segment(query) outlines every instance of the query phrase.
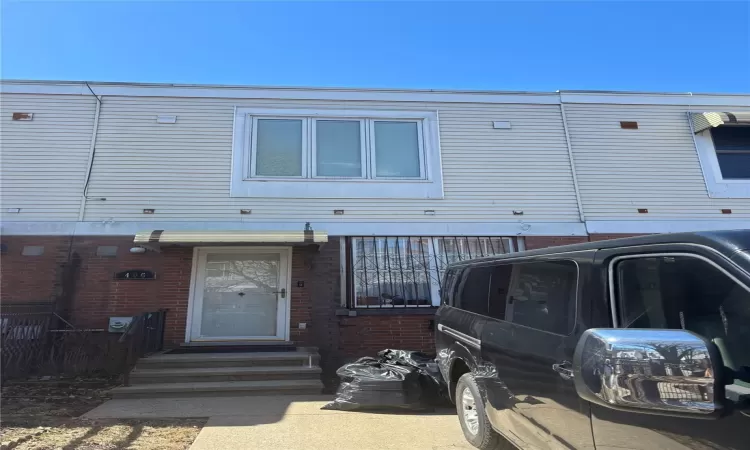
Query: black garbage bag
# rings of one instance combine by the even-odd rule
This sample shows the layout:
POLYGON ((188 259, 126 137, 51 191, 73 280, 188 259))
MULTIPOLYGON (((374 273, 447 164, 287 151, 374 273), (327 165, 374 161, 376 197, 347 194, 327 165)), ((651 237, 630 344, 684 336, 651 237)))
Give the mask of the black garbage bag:
POLYGON ((421 396, 423 404, 434 405, 444 405, 448 399, 448 388, 437 363, 434 357, 421 352, 404 350, 387 349, 377 353, 381 361, 386 361, 393 364, 416 368, 419 372, 420 376, 420 383, 423 392, 421 396))
POLYGON ((335 400, 322 408, 325 409, 352 410, 363 409, 402 409, 419 410, 445 404, 448 400, 447 387, 434 357, 420 352, 403 350, 386 349, 378 353, 378 358, 365 357, 341 367, 337 371, 341 381, 335 400))
POLYGON ((376 409, 422 409, 420 374, 417 368, 383 362, 374 358, 364 357, 353 363, 346 364, 337 370, 341 382, 334 401, 324 406, 323 409, 343 410, 376 409))

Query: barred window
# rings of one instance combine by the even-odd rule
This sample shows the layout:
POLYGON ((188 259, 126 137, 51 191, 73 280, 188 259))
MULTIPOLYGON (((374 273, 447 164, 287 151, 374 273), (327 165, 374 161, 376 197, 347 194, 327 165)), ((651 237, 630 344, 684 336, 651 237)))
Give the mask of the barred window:
POLYGON ((513 252, 516 248, 514 238, 502 237, 467 237, 348 237, 349 279, 349 307, 367 308, 430 307, 440 305, 440 287, 447 265, 458 261, 513 252))

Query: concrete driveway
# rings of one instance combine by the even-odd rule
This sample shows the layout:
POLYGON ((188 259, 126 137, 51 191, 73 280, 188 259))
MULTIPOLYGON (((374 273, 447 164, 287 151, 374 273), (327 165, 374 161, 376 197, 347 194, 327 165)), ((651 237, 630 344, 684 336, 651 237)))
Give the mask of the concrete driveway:
POLYGON ((111 400, 86 414, 87 418, 140 418, 209 417, 208 421, 192 445, 190 450, 243 449, 307 449, 311 450, 350 449, 364 450, 411 449, 420 450, 473 449, 464 438, 453 409, 446 409, 431 413, 366 413, 320 410, 332 398, 328 396, 278 396, 272 397, 254 396, 250 397, 212 397, 196 398, 111 400))

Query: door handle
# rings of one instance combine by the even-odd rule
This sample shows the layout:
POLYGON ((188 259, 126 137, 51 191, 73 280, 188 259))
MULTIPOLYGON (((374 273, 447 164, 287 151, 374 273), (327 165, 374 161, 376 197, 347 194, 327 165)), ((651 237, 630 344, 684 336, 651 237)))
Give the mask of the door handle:
POLYGON ((573 365, 568 361, 564 361, 561 363, 553 364, 552 369, 560 375, 560 377, 567 381, 574 379, 574 372, 570 367, 573 365))
POLYGON ((273 293, 275 293, 280 294, 281 298, 286 298, 286 290, 287 289, 283 288, 279 291, 273 291, 273 293))

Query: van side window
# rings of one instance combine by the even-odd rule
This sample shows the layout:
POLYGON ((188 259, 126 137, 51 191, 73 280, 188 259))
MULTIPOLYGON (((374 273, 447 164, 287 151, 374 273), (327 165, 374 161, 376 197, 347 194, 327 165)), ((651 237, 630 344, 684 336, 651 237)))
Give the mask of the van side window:
POLYGON ((458 292, 454 300, 454 307, 482 315, 487 315, 488 309, 488 302, 489 286, 492 270, 492 266, 481 266, 477 267, 471 267, 464 270, 458 292))
POLYGON ((750 341, 750 292, 708 262, 689 256, 662 256, 628 259, 618 262, 615 268, 619 313, 619 326, 625 328, 685 329, 696 333, 716 343, 725 359, 725 365, 737 370, 743 367, 750 367, 750 351, 747 346, 750 341))
POLYGON ((577 265, 571 261, 548 261, 544 262, 521 263, 513 265, 513 272, 506 305, 506 320, 533 328, 558 334, 569 334, 572 330, 575 323, 577 279, 578 274, 577 265))
POLYGON ((442 281, 441 291, 442 303, 448 305, 453 305, 454 301, 455 284, 458 271, 457 269, 447 269, 442 281))
POLYGON ((504 320, 506 315, 506 305, 513 268, 512 264, 494 266, 491 274, 490 285, 488 311, 488 315, 495 319, 504 320))

